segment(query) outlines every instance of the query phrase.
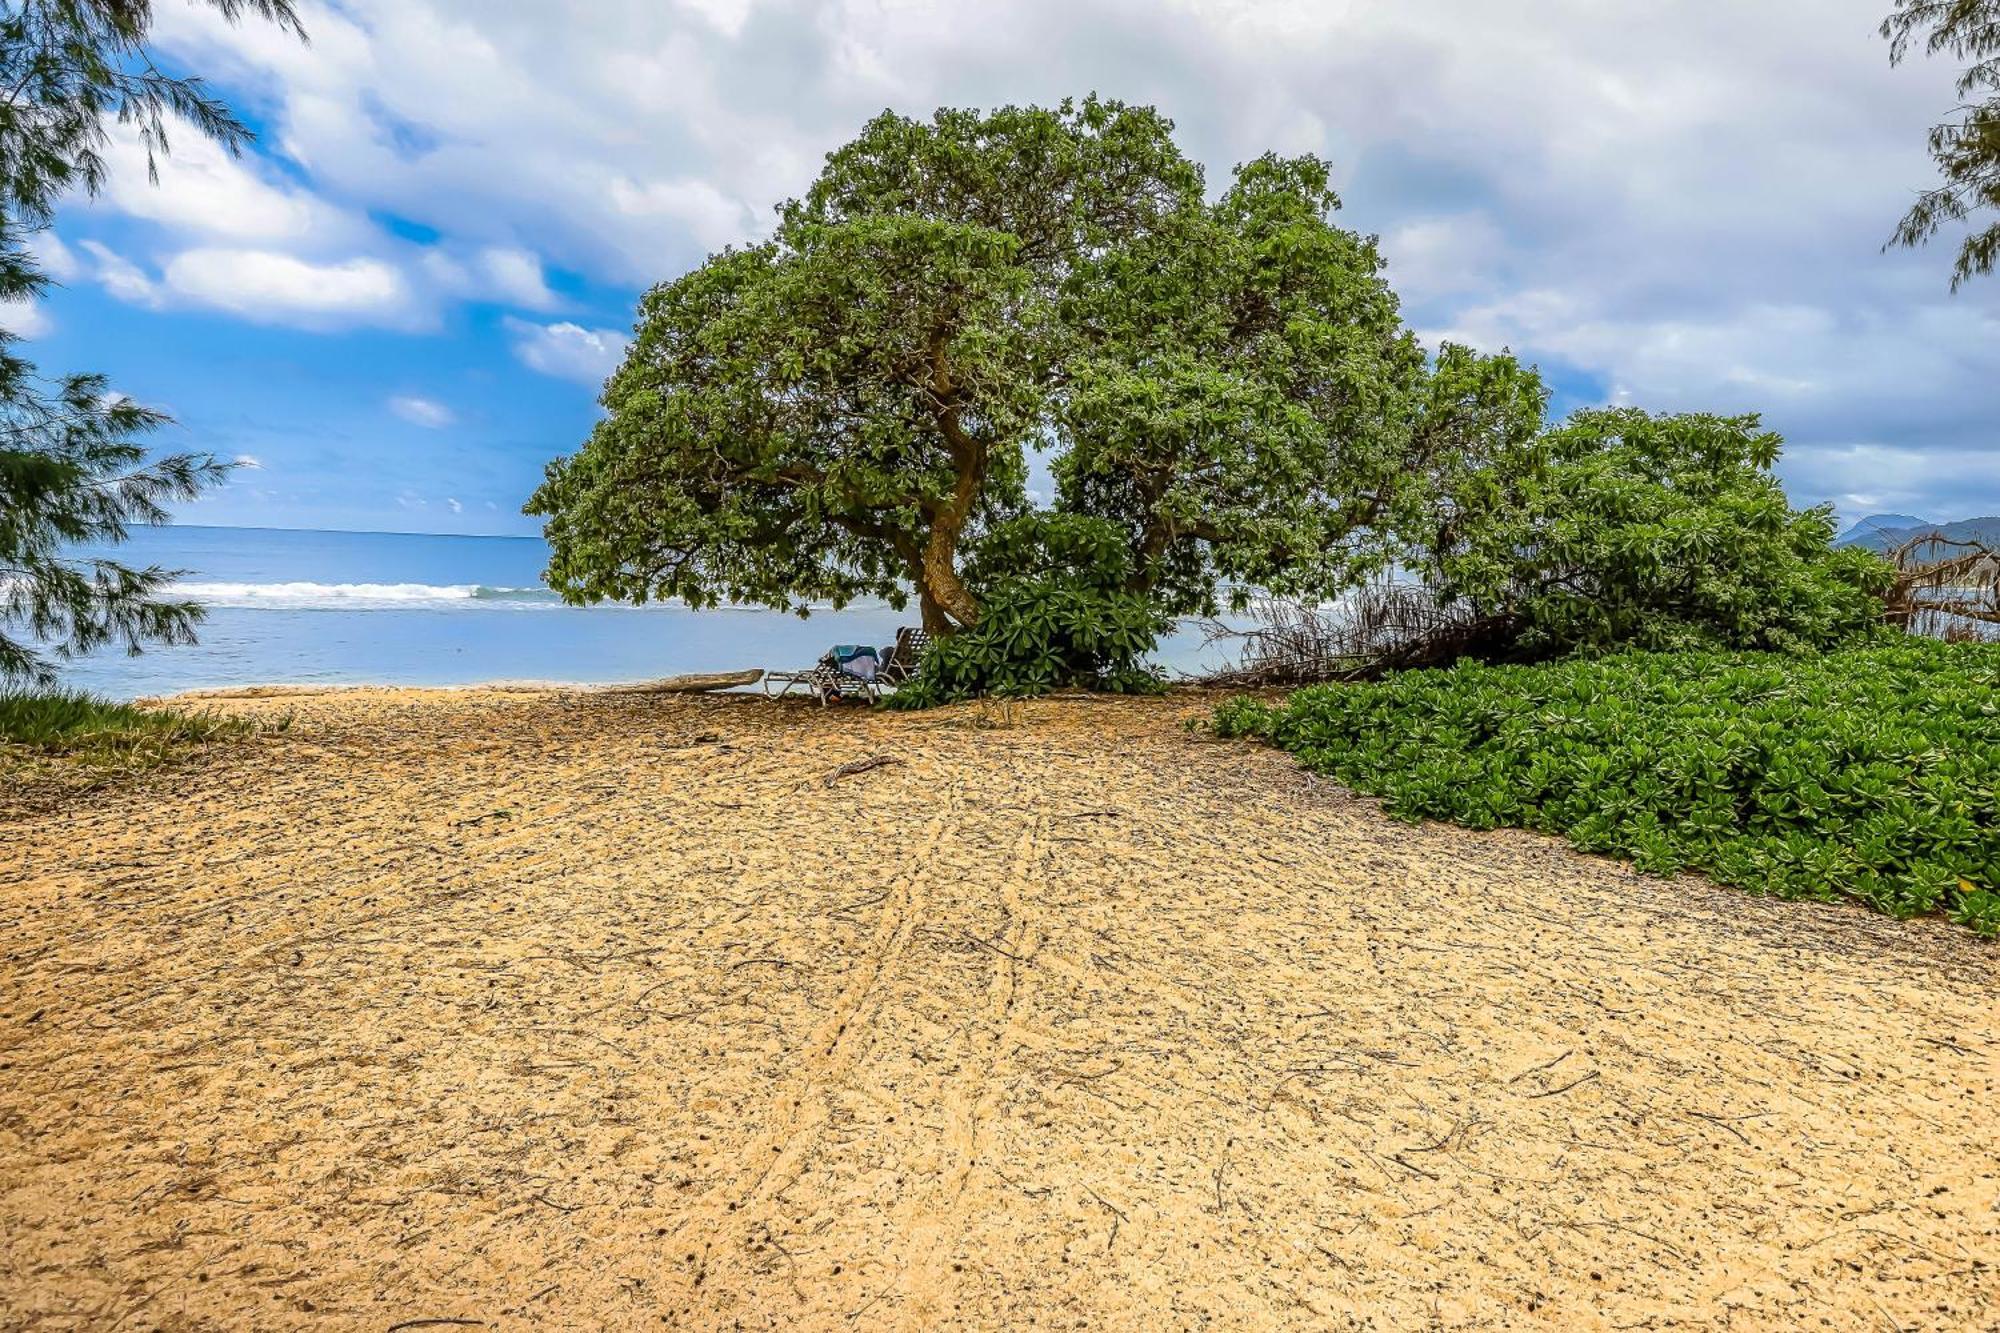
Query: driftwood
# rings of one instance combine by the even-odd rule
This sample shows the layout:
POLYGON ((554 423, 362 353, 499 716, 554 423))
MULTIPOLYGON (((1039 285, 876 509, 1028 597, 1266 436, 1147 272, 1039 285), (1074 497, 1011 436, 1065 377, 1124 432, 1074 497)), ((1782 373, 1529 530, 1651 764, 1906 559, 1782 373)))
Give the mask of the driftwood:
POLYGON ((700 693, 758 684, 764 673, 760 668, 741 671, 686 674, 648 681, 608 687, 606 692, 625 694, 700 693))
POLYGON ((822 780, 822 786, 830 786, 844 778, 854 776, 880 767, 902 763, 899 758, 889 755, 876 755, 870 757, 843 764, 828 773, 822 780))
POLYGON ((1336 606, 1318 607, 1280 600, 1265 600, 1254 605, 1254 624, 1246 628, 1211 620, 1200 622, 1207 644, 1240 643, 1238 664, 1198 677, 1199 684, 1232 688, 1285 687, 1323 682, 1373 679, 1393 670, 1444 665, 1506 639, 1510 626, 1505 617, 1480 617, 1459 606, 1440 605, 1427 587, 1416 583, 1385 581, 1356 588, 1336 606))
POLYGON ((1980 625, 2000 625, 2000 551, 1976 539, 1955 540, 1934 532, 1918 536, 1885 554, 1897 570, 1895 582, 1885 598, 1890 622, 1915 635, 1949 640, 1991 638, 1993 633, 1979 629, 1980 625))

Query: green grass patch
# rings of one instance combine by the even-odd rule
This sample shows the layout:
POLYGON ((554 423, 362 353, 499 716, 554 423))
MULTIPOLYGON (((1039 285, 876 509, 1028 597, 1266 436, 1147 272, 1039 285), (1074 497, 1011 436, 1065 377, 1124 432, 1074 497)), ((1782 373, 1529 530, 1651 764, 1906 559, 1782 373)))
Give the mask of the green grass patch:
POLYGON ((1411 820, 1434 818, 1475 828, 1522 827, 1565 836, 1580 850, 1622 856, 1652 874, 1698 868, 1723 883, 1789 898, 1855 899, 1899 918, 1938 911, 1985 935, 2000 934, 2000 646, 1915 641, 1811 656, 1764 654, 1631 654, 1529 667, 1466 666, 1401 674, 1374 684, 1307 687, 1275 707, 1239 697, 1217 710, 1220 734, 1262 737, 1294 754, 1306 767, 1383 799, 1388 813, 1411 820))
POLYGON ((117 775, 143 771, 177 761, 210 742, 245 735, 257 729, 251 722, 214 713, 145 708, 112 702, 76 691, 0 691, 0 778, 18 790, 47 785, 63 788, 88 786, 117 775))

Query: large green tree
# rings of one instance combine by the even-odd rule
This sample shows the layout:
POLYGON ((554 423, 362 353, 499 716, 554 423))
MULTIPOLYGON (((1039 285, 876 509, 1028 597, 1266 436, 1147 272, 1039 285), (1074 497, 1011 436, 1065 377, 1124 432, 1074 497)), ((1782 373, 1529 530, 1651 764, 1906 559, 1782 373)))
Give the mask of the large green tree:
MULTIPOLYGON (((200 617, 198 606, 159 595, 175 572, 73 556, 74 544, 120 542, 131 524, 164 522, 164 503, 191 497, 220 478, 225 468, 207 455, 174 455, 150 461, 140 439, 167 419, 111 393, 103 377, 81 373, 46 378, 21 354, 19 338, 0 331, 0 678, 46 682, 52 675, 50 654, 71 655, 116 640, 135 650, 146 641, 186 641, 200 617)), ((168 126, 178 119, 234 151, 250 138, 248 129, 197 80, 163 73, 147 43, 153 11, 147 0, 9 0, 0 11, 0 301, 39 297, 48 283, 29 250, 30 237, 49 226, 57 201, 75 189, 93 193, 104 180, 103 152, 112 121, 136 126, 150 155, 168 151, 168 126)), ((291 0, 208 0, 231 21, 251 13, 301 32, 291 0)))
POLYGON ((1402 323, 1373 241, 1331 225, 1338 204, 1324 162, 1268 156, 1244 166, 1218 202, 1163 234, 1099 258, 1069 300, 1077 346, 1058 418, 1067 448, 1054 462, 1063 507, 1112 519, 1125 527, 1137 558, 1130 581, 1172 613, 1212 612, 1223 589, 1240 603, 1251 588, 1309 599, 1327 596, 1382 570, 1393 556, 1392 532, 1429 517, 1443 476, 1539 429, 1545 400, 1539 378, 1507 357, 1482 357, 1448 344, 1430 362, 1402 323))
MULTIPOLYGON (((1891 61, 1899 63, 1920 46, 1929 55, 1947 54, 1967 62, 1955 86, 1960 102, 1953 115, 1931 129, 1927 143, 1944 183, 1923 192, 1905 215, 1890 243, 1912 247, 1928 242, 1947 225, 1971 221, 1976 214, 2000 212, 2000 0, 1897 0, 1895 11, 1883 21, 1881 32, 1891 43, 1891 61)), ((1975 227, 1961 243, 1953 274, 1954 289, 1973 276, 1990 273, 2000 261, 2000 220, 1975 227)))
POLYGON ((553 584, 573 599, 680 597, 699 606, 725 599, 783 607, 914 594, 930 629, 974 627, 984 612, 964 562, 986 536, 1025 512, 1030 457, 1049 459, 1065 511, 1114 523, 1132 545, 1122 582, 1167 610, 1209 607, 1222 587, 1254 583, 1304 594, 1328 592, 1386 558, 1373 540, 1429 466, 1411 457, 1471 425, 1436 393, 1424 356, 1401 322, 1373 243, 1331 224, 1337 203, 1321 161, 1267 157, 1246 165, 1214 203, 1157 111, 1092 99, 1051 109, 941 110, 927 123, 884 113, 835 154, 805 197, 785 205, 769 243, 726 251, 643 298, 633 347, 604 390, 605 417, 579 453, 556 461, 527 509, 548 518, 553 584))

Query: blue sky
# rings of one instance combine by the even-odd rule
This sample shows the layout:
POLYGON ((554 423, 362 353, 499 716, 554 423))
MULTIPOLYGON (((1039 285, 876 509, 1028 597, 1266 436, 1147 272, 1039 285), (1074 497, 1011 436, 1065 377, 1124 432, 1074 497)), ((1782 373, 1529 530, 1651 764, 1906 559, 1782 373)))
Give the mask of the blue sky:
POLYGON ((1162 106, 1215 181, 1265 149, 1320 152, 1335 162, 1349 225, 1379 233, 1412 323, 1426 336, 1513 349, 1543 367, 1564 406, 1609 401, 1665 409, 1758 410, 1792 442, 1781 470, 1796 501, 1951 518, 2000 510, 2000 279, 1948 293, 1949 248, 1881 254, 1880 245, 1914 191, 1932 179, 1921 137, 1951 103, 1949 66, 1919 62, 1893 72, 1874 30, 1882 0, 1765 0, 1741 14, 1698 0, 1635 7, 1578 0, 1433 0, 1389 7, 1310 0, 1027 0, 973 7, 946 0, 608 0, 585 7, 527 0, 349 0, 304 5, 311 46, 254 23, 233 29, 185 0, 161 0, 157 36, 170 60, 209 77, 261 131, 255 151, 235 162, 183 132, 155 187, 134 144, 115 142, 109 188, 64 210, 42 256, 63 285, 38 307, 4 312, 47 367, 107 370, 119 389, 177 415, 169 443, 256 461, 185 516, 201 522, 446 532, 531 532, 518 510, 549 457, 574 447, 594 420, 594 385, 616 361, 638 291, 764 229, 776 201, 805 187, 822 156, 876 110, 1048 100, 1092 90, 1162 106))

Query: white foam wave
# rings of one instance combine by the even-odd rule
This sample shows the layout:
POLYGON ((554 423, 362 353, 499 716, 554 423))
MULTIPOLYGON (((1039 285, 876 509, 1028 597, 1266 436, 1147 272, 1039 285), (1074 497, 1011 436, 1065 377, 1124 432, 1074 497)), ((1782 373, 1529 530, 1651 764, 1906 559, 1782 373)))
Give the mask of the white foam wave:
MULTIPOLYGON (((192 600, 212 608, 283 610, 436 610, 499 611, 569 609, 558 593, 544 586, 520 587, 462 584, 386 583, 327 583, 312 581, 258 582, 191 580, 173 584, 163 595, 192 600)), ((593 609, 605 611, 686 611, 685 603, 676 597, 643 604, 608 602, 593 604, 593 609)), ((766 608, 723 603, 716 611, 773 614, 766 608)), ((850 605, 852 610, 879 610, 885 604, 863 599, 850 605)), ((832 612, 835 607, 815 603, 809 608, 815 612, 832 612)))
POLYGON ((326 583, 307 581, 265 583, 188 581, 174 585, 173 593, 215 607, 283 609, 380 609, 467 606, 474 604, 512 603, 527 606, 560 604, 554 594, 542 588, 496 588, 473 584, 440 585, 417 583, 326 583))

